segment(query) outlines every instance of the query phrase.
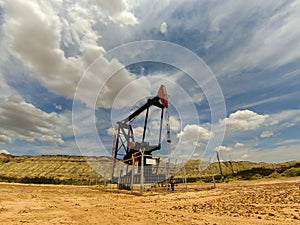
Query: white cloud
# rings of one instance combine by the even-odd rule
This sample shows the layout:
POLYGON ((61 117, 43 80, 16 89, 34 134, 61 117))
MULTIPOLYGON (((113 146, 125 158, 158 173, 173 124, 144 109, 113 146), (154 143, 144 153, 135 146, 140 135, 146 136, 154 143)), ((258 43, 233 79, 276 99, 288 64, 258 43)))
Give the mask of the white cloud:
MULTIPOLYGON (((23 1, 18 0, 6 2, 4 6, 5 12, 5 21, 4 28, 7 38, 7 46, 11 46, 10 51, 13 55, 18 57, 32 72, 32 75, 44 86, 51 91, 69 98, 73 98, 78 82, 85 71, 97 57, 102 56, 105 52, 104 48, 98 45, 100 35, 93 29, 94 21, 90 11, 77 4, 69 6, 66 10, 70 13, 64 18, 59 14, 58 6, 53 3, 30 1, 23 1), (63 41, 66 45, 73 44, 78 46, 79 53, 74 56, 66 57, 64 50, 60 48, 63 41)), ((89 70, 84 76, 89 76, 85 81, 85 93, 81 93, 78 99, 92 107, 95 103, 90 101, 98 94, 99 88, 102 84, 106 85, 101 96, 97 101, 96 106, 110 107, 114 99, 122 87, 135 80, 137 78, 131 74, 116 60, 109 61, 103 57, 97 60, 94 70, 89 70), (116 72, 118 71, 117 75, 108 81, 107 78, 116 72)), ((110 5, 125 4, 127 2, 119 1, 114 1, 114 3, 107 3, 108 1, 97 1, 112 10, 114 7, 109 8, 110 5)), ((122 6, 120 9, 120 15, 127 9, 122 6)))
POLYGON ((229 152, 233 149, 232 148, 227 146, 218 146, 216 149, 216 151, 218 151, 221 152, 219 151, 229 152))
POLYGON ((181 125, 179 120, 175 117, 174 116, 170 116, 169 118, 170 128, 171 130, 176 132, 180 130, 181 129, 181 125))
POLYGON ((229 115, 229 117, 222 120, 220 124, 225 124, 227 129, 236 130, 244 130, 246 131, 251 130, 255 130, 261 127, 262 126, 266 125, 267 119, 270 115, 261 115, 249 110, 239 110, 229 115))
POLYGON ((268 131, 263 131, 260 135, 261 138, 267 138, 275 135, 273 134, 275 133, 268 131))
POLYGON ((242 143, 236 142, 238 143, 235 143, 234 147, 236 148, 240 148, 244 146, 244 144, 242 143))
POLYGON ((140 126, 141 127, 136 127, 133 129, 134 135, 136 138, 141 139, 143 135, 144 128, 140 126))
POLYGON ((114 131, 113 129, 102 129, 108 127, 103 125, 102 118, 96 118, 94 109, 83 107, 78 109, 76 112, 72 111, 73 129, 77 147, 82 155, 88 156, 97 155, 111 155, 111 147, 112 139, 106 136, 108 135, 113 135, 114 131), (108 138, 110 142, 108 147, 105 142, 108 138), (102 126, 104 128, 96 127, 98 125, 102 126))
POLYGON ((300 58, 299 47, 300 33, 298 27, 300 20, 299 14, 300 6, 299 1, 291 1, 287 3, 268 1, 261 2, 261 1, 225 1, 221 3, 193 0, 188 4, 184 1, 144 1, 141 3, 140 22, 148 25, 141 28, 140 35, 144 36, 149 35, 149 31, 156 29, 157 24, 162 24, 162 16, 172 28, 168 33, 173 31, 185 33, 192 32, 197 27, 196 32, 203 32, 203 40, 195 39, 195 42, 189 38, 187 44, 191 49, 196 48, 205 50, 208 59, 216 59, 211 66, 216 74, 224 74, 229 75, 244 69, 263 68, 274 68, 294 61, 300 58), (180 8, 182 15, 188 14, 188 17, 175 16, 180 8), (213 50, 211 49, 218 48, 217 55, 213 50), (201 20, 198 19, 201 14, 201 20))
POLYGON ((0 154, 9 154, 10 156, 10 152, 8 152, 8 151, 4 149, 0 149, 0 154))
POLYGON ((263 151, 260 149, 252 149, 247 153, 249 157, 248 158, 249 160, 257 162, 279 162, 285 162, 294 160, 298 160, 300 156, 300 152, 297 150, 300 148, 299 139, 297 143, 275 147, 264 147, 263 151))
POLYGON ((168 26, 166 22, 163 22, 160 26, 160 30, 161 34, 166 35, 168 32, 168 26))
MULTIPOLYGON (((133 128, 134 137, 140 139, 141 139, 143 134, 144 128, 140 126, 141 127, 137 127, 133 128)), ((116 131, 115 130, 114 128, 108 128, 110 129, 106 129, 108 130, 106 131, 108 135, 113 136, 114 136, 116 131)))
POLYGON ((18 57, 33 71, 33 75, 45 86, 54 92, 62 94, 66 96, 71 96, 75 89, 74 83, 78 82, 79 78, 79 71, 80 64, 76 58, 65 58, 63 50, 60 47, 60 43, 62 27, 59 17, 52 12, 50 6, 43 5, 44 8, 34 1, 20 1, 10 1, 5 4, 6 16, 6 22, 4 25, 5 32, 10 39, 11 52, 18 57))
POLYGON ((274 146, 283 148, 284 147, 291 146, 295 146, 300 145, 300 139, 286 139, 279 142, 275 143, 274 142, 274 146))
POLYGON ((222 61, 218 61, 214 70, 218 73, 225 73, 229 74, 243 69, 250 69, 260 67, 268 68, 277 67, 299 59, 300 55, 298 50, 300 45, 300 33, 298 27, 300 20, 299 14, 300 6, 299 1, 294 1, 284 5, 280 2, 266 1, 262 4, 260 1, 244 2, 237 2, 228 1, 223 4, 216 5, 213 10, 210 10, 210 14, 213 19, 211 22, 211 28, 216 34, 223 33, 223 36, 215 35, 215 38, 211 40, 212 44, 218 44, 225 41, 223 38, 230 38, 224 46, 228 52, 222 61), (253 24, 248 24, 250 20, 253 24))
MULTIPOLYGON (((290 100, 288 99, 294 98, 295 94, 296 93, 287 93, 289 94, 281 95, 277 95, 274 97, 265 98, 262 100, 257 101, 256 98, 253 102, 247 103, 243 102, 242 101, 240 105, 237 105, 238 108, 248 108, 257 106, 266 104, 273 103, 279 101, 290 100)), ((240 90, 237 91, 240 92, 240 90)))
POLYGON ((104 0, 92 0, 92 2, 95 2, 100 10, 105 14, 114 22, 120 23, 122 25, 135 25, 139 23, 138 20, 132 12, 130 12, 130 8, 128 2, 125 0, 108 0, 110 1, 104 0))
POLYGON ((33 153, 41 155, 50 155, 48 154, 55 155, 82 155, 78 149, 78 147, 73 140, 66 140, 63 145, 61 145, 58 147, 54 145, 50 145, 46 143, 39 143, 38 145, 32 144, 27 144, 21 143, 21 145, 15 144, 14 145, 14 150, 10 152, 12 153, 10 154, 17 155, 32 155, 33 153))
POLYGON ((247 154, 245 154, 241 156, 241 159, 245 159, 249 158, 249 155, 247 154))
POLYGON ((116 131, 115 130, 115 129, 111 127, 112 128, 107 129, 106 132, 109 136, 114 136, 116 131))
POLYGON ((67 125, 65 123, 67 120, 61 116, 60 116, 55 113, 47 113, 40 110, 35 107, 31 104, 24 102, 21 97, 17 96, 10 96, 9 98, 1 99, 0 108, 0 143, 8 143, 12 142, 17 138, 21 140, 30 141, 28 142, 38 141, 56 144, 62 144, 63 142, 60 131, 64 130, 67 125))
POLYGON ((57 104, 54 104, 54 107, 59 110, 62 110, 62 106, 57 104))
POLYGON ((189 124, 184 127, 184 130, 177 134, 177 137, 182 141, 205 141, 210 139, 212 135, 210 131, 198 125, 193 124, 191 125, 189 124))
POLYGON ((4 77, 1 72, 0 70, 0 96, 5 96, 13 94, 17 94, 17 92, 10 87, 7 83, 4 77))
POLYGON ((128 72, 118 60, 107 61, 104 57, 99 57, 95 62, 84 75, 84 79, 82 79, 80 84, 80 88, 76 90, 76 98, 80 100, 90 106, 93 107, 95 103, 98 108, 100 106, 108 108, 114 104, 114 107, 122 107, 127 106, 131 96, 137 96, 136 93, 149 94, 149 90, 133 75, 128 72), (129 85, 132 88, 127 90, 126 94, 123 95, 119 94, 129 85), (101 91, 101 86, 103 88, 101 91), (96 99, 96 102, 93 101, 96 99))
MULTIPOLYGON (((153 33, 170 34, 177 29, 183 33, 185 29, 191 33, 200 31, 207 34, 203 36, 203 40, 188 40, 182 44, 197 52, 206 44, 205 55, 216 59, 215 64, 213 70, 222 73, 227 73, 266 65, 266 68, 279 66, 293 61, 299 58, 299 40, 300 35, 298 27, 299 21, 299 1, 284 4, 270 1, 262 3, 258 1, 250 2, 238 2, 230 1, 220 4, 192 1, 190 5, 180 1, 151 1, 139 2, 135 0, 114 0, 110 1, 102 0, 64 1, 29 1, 16 0, 2 2, 4 13, 2 34, 0 48, 9 48, 11 54, 18 57, 26 67, 30 68, 31 75, 49 90, 59 95, 63 95, 69 98, 73 98, 77 83, 88 66, 99 56, 105 54, 105 46, 115 47, 117 43, 124 43, 131 40, 153 37, 153 33), (183 16, 196 6, 198 11, 193 15, 179 19, 173 14, 180 9, 183 16), (218 46, 218 52, 226 53, 226 57, 220 53, 221 61, 214 53, 218 46), (140 22, 141 26, 126 28, 125 25, 134 25, 140 22), (132 3, 141 6, 136 11, 132 3), (199 49, 192 48, 196 42, 199 49), (209 11, 199 9, 208 7, 209 11), (200 12, 203 19, 199 21, 200 12), (105 38, 111 40, 105 42, 105 38)), ((84 89, 77 98, 90 106, 94 104, 93 99, 99 90, 99 84, 107 83, 96 102, 96 106, 109 107, 115 103, 116 108, 126 106, 134 97, 138 98, 145 95, 149 95, 149 88, 144 86, 144 81, 137 81, 137 77, 129 73, 118 60, 108 60, 101 56, 92 69, 85 74, 87 78, 84 83, 84 89), (109 75, 119 69, 121 69, 111 80, 106 81, 109 75), (124 87, 128 87, 124 93, 124 87)), ((261 138, 278 132, 271 129, 282 129, 297 125, 300 121, 299 110, 290 110, 268 115, 260 115, 249 110, 239 110, 223 120, 227 125, 228 130, 239 130, 252 131, 268 125, 268 132, 261 133, 261 138)), ((169 117, 172 131, 179 132, 182 120, 184 124, 198 124, 191 120, 198 117, 191 116, 191 111, 183 106, 189 105, 190 101, 183 100, 181 92, 175 91, 171 99, 173 106, 181 107, 180 123, 176 118, 169 117)), ((178 135, 182 140, 205 137, 205 129, 186 127, 178 135)), ((7 96, 16 92, 8 86, 0 73, 0 96, 7 96)), ((250 104, 246 101, 242 104, 253 106, 277 101, 279 97, 272 97, 266 95, 264 99, 250 104)), ((190 90, 193 103, 201 103, 206 97, 199 91, 190 90)), ((0 140, 5 143, 12 142, 16 136, 10 135, 8 131, 3 130, 0 136, 0 140)), ((166 79, 171 80, 180 85, 184 84, 182 76, 167 73, 166 79)), ((243 147, 242 143, 236 143, 235 148, 243 147)), ((92 123, 84 127, 88 130, 92 123)), ((0 59, 3 60, 3 52, 1 52, 0 59)), ((199 145, 194 139, 191 143, 199 145)))
POLYGON ((285 128, 295 126, 295 125, 300 123, 300 110, 298 109, 295 109, 291 110, 285 110, 277 113, 270 116, 270 124, 272 121, 272 125, 280 124, 279 125, 280 127, 285 128))

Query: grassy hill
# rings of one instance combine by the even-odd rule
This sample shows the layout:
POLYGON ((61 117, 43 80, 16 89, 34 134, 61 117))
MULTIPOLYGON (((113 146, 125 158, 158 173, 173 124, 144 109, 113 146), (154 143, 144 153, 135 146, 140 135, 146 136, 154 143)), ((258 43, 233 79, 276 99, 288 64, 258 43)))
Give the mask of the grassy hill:
POLYGON ((15 156, 3 154, 0 154, 0 180, 9 181, 18 181, 24 181, 24 178, 31 179, 47 179, 50 184, 52 179, 54 183, 59 183, 59 181, 69 181, 69 183, 94 183, 103 181, 105 178, 99 175, 95 170, 100 171, 100 174, 105 174, 108 178, 112 162, 111 158, 105 157, 93 157, 71 156, 56 155, 50 156, 15 156))
MULTIPOLYGON (((41 156, 15 156, 4 154, 0 154, 0 181, 28 183, 42 183, 65 184, 94 184, 106 181, 110 178, 113 159, 108 157, 93 157, 71 156, 63 155, 41 156)), ((267 176, 300 176, 300 161, 295 161, 277 164, 259 163, 245 161, 233 162, 221 162, 221 169, 226 180, 235 179, 256 179, 267 176)), ((189 160, 176 174, 177 177, 187 177, 188 181, 195 181, 201 179, 211 179, 211 173, 215 174, 217 180, 221 178, 219 164, 215 162, 210 165, 206 162, 196 160, 189 160)))
POLYGON ((272 164, 263 162, 258 163, 246 161, 221 162, 219 166, 218 162, 211 163, 211 167, 208 163, 197 160, 189 160, 181 170, 177 172, 177 176, 185 176, 191 181, 197 180, 203 178, 205 179, 211 177, 211 173, 215 175, 217 180, 221 178, 221 169, 223 175, 225 179, 229 180, 234 179, 242 179, 244 180, 257 179, 268 176, 269 177, 292 176, 300 176, 300 160, 281 163, 272 164))

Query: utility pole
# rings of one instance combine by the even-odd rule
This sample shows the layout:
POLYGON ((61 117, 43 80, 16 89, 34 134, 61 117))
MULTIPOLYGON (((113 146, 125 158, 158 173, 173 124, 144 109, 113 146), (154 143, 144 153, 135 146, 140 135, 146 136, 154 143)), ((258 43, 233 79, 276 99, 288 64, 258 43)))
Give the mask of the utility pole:
POLYGON ((232 163, 232 159, 230 153, 229 155, 230 161, 229 162, 231 169, 233 177, 235 175, 232 163))
POLYGON ((222 181, 224 178, 222 170, 220 161, 219 157, 219 153, 220 152, 216 151, 218 162, 221 176, 222 181))
POLYGON ((214 184, 214 188, 216 188, 216 185, 213 172, 211 162, 211 158, 209 158, 209 165, 212 178, 213 184, 214 184))

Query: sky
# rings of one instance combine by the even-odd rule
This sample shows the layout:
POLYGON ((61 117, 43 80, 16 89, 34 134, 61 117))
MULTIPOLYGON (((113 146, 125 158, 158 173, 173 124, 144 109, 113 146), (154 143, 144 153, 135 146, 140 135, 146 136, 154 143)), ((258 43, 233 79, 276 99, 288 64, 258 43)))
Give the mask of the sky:
MULTIPOLYGON (((166 144, 166 120, 163 125, 162 148, 156 153, 176 158, 201 159, 214 158, 218 151, 222 160, 242 160, 275 163, 300 159, 300 107, 299 103, 300 91, 300 1, 257 1, 228 0, 224 1, 180 0, 80 0, 27 0, 0 0, 0 153, 16 155, 62 155, 107 156, 111 155, 115 123, 125 118, 149 99, 156 95, 161 84, 165 85, 168 93, 172 144, 166 144)), ((159 116, 156 109, 151 109, 147 139, 151 143, 157 143, 159 125, 159 116)), ((143 115, 133 123, 136 138, 141 138, 143 115)))

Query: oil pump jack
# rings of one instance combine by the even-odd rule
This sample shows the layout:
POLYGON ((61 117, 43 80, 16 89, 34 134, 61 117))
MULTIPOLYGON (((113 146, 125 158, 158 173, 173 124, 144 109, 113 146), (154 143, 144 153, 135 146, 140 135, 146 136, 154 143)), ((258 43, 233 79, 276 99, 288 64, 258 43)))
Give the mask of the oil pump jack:
MULTIPOLYGON (((171 144, 170 133, 169 119, 168 108, 168 98, 166 88, 162 84, 156 96, 147 100, 147 102, 123 120, 117 122, 115 129, 115 134, 113 146, 112 151, 112 156, 114 159, 114 163, 112 173, 112 179, 116 180, 119 175, 115 175, 116 165, 117 161, 121 161, 128 165, 134 164, 138 168, 140 167, 138 166, 150 164, 148 162, 153 162, 158 159, 153 159, 152 152, 161 149, 162 131, 163 120, 164 116, 164 112, 166 112, 166 116, 167 142, 171 144), (158 143, 154 145, 149 144, 146 140, 146 135, 148 123, 149 116, 149 111, 151 107, 156 107, 161 111, 160 116, 160 128, 158 134, 158 143), (138 116, 145 112, 143 130, 142 137, 140 142, 136 141, 134 133, 134 129, 132 123, 138 116)), ((145 175, 148 175, 152 173, 152 165, 148 165, 144 171, 145 175)), ((132 173, 135 171, 131 170, 128 175, 127 178, 133 177, 132 173)), ((147 176, 144 177, 145 180, 147 183, 147 176)), ((149 180, 148 178, 148 182, 152 182, 149 180)))

